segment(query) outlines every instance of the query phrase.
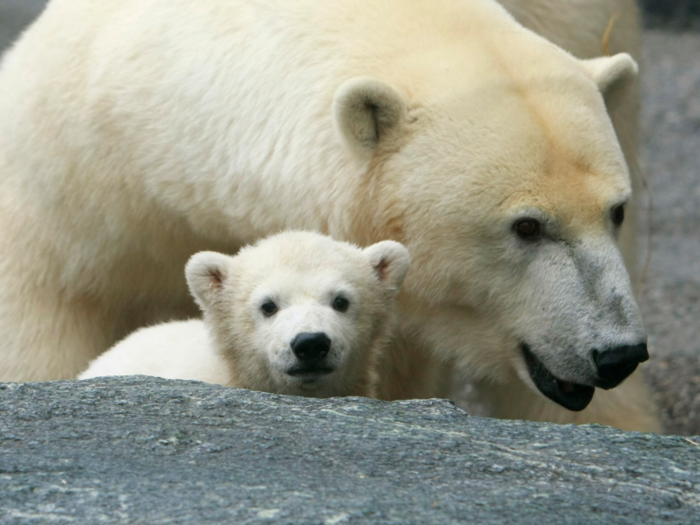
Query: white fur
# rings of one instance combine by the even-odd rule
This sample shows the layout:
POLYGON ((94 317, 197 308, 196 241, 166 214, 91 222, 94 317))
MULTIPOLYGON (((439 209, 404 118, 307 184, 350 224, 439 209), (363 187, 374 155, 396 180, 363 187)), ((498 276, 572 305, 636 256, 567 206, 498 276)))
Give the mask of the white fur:
POLYGON ((395 298, 408 270, 410 260, 407 250, 399 243, 384 240, 363 250, 313 233, 287 232, 266 239, 232 257, 212 252, 201 252, 192 256, 185 269, 191 291, 204 314, 204 321, 172 322, 138 330, 95 360, 79 378, 84 379, 100 376, 145 374, 169 378, 189 379, 272 392, 322 397, 344 395, 375 395, 377 361, 392 332, 395 298), (299 333, 325 333, 331 341, 330 351, 323 364, 334 369, 327 375, 310 379, 291 375, 287 372, 299 364, 290 344, 299 333), (348 311, 341 312, 331 306, 338 295, 349 301, 348 311), (272 300, 280 310, 268 317, 261 310, 261 305, 272 300))
POLYGON ((175 379, 195 380, 225 385, 230 385, 232 381, 231 375, 224 359, 210 342, 208 331, 202 320, 193 320, 165 323, 140 329, 131 334, 92 362, 87 370, 78 376, 79 380, 105 376, 144 375, 175 379))
POLYGON ((625 53, 621 53, 611 58, 600 58, 588 60, 584 64, 601 91, 609 109, 614 109, 620 104, 624 103, 624 97, 629 86, 634 83, 638 75, 639 69, 637 64, 631 56, 625 53))
MULTIPOLYGON (((633 221, 617 233, 609 225, 609 207, 630 197, 632 184, 598 84, 619 86, 621 57, 596 61, 594 69, 518 23, 494 0, 349 0, 341 2, 310 0, 231 1, 207 0, 55 0, 3 61, 0 73, 0 232, 4 257, 0 267, 1 379, 22 380, 72 377, 94 357, 134 327, 193 312, 178 274, 189 255, 204 248, 230 252, 266 234, 289 228, 314 229, 364 246, 391 237, 407 245, 415 262, 400 299, 403 325, 392 353, 387 356, 383 397, 439 396, 448 382, 443 365, 498 384, 506 399, 524 384, 515 375, 522 366, 520 340, 545 341, 548 327, 538 315, 528 318, 544 300, 555 327, 572 318, 578 327, 568 332, 565 346, 532 348, 551 367, 571 380, 590 377, 590 336, 602 325, 609 340, 623 341, 642 330, 629 282, 620 266, 618 239, 629 267, 634 264, 633 221), (612 282, 633 319, 631 330, 553 306, 584 301, 581 312, 612 309, 607 293, 582 298, 574 272, 562 272, 565 281, 526 282, 528 278, 547 275, 548 255, 568 244, 581 248, 577 253, 555 255, 568 265, 603 256, 611 268, 602 280, 612 282), (510 229, 516 215, 531 212, 547 216, 558 241, 543 250, 519 246, 510 229)), ((601 55, 604 30, 613 14, 621 14, 609 48, 636 54, 637 11, 632 0, 510 0, 503 3, 524 23, 584 59, 601 55)), ((611 399, 605 422, 638 429, 657 429, 645 389, 633 386, 625 398, 638 400, 635 411, 611 399)), ((628 161, 635 159, 635 82, 611 109, 628 161)), ((538 396, 518 417, 537 418, 552 403, 538 396)), ((589 421, 600 420, 598 410, 584 412, 589 421)))

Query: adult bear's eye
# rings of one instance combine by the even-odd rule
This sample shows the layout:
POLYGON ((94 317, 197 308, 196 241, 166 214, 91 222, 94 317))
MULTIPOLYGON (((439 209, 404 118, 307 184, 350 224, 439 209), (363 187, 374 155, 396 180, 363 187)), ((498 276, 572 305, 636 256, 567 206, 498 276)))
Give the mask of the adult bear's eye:
POLYGON ((611 215, 612 221, 614 225, 618 227, 621 226, 624 220, 625 216, 624 205, 620 205, 613 208, 611 215))
POLYGON ((515 223, 513 228, 515 233, 521 238, 527 240, 535 240, 541 237, 541 225, 538 220, 529 218, 520 220, 515 223))
POLYGON ((337 296, 334 300, 332 304, 333 309, 339 312, 343 313, 347 311, 349 307, 349 301, 345 298, 341 296, 337 296))
POLYGON ((278 306, 272 301, 269 300, 262 304, 261 309, 261 310, 266 317, 270 317, 274 315, 278 310, 278 306))

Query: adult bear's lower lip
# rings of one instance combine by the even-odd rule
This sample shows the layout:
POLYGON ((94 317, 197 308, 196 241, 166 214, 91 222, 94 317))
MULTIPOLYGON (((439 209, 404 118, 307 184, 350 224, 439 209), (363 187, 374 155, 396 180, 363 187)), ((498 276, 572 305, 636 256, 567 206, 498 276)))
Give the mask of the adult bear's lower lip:
POLYGON ((530 376, 540 392, 553 401, 570 410, 575 411, 580 411, 586 408, 591 401, 595 391, 594 387, 561 380, 555 377, 538 358, 534 355, 526 344, 522 344, 522 349, 524 357, 530 376))

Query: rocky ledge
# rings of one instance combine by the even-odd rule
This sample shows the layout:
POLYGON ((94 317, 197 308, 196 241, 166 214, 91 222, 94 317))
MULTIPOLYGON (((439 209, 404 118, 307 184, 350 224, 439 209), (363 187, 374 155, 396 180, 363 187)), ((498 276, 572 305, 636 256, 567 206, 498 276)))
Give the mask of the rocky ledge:
POLYGON ((320 400, 265 394, 198 383, 135 377, 129 378, 25 384, 0 384, 0 524, 70 523, 205 524, 287 523, 292 524, 414 524, 470 523, 489 524, 588 524, 693 523, 700 515, 700 439, 624 432, 601 426, 576 427, 471 417, 446 400, 427 400, 390 403, 358 398, 320 400))

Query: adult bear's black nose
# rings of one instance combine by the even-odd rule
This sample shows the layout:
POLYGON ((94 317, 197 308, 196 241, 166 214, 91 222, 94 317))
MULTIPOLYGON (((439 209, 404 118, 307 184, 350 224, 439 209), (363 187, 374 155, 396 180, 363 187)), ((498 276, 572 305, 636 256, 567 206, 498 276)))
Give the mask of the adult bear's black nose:
POLYGON ((331 341, 325 333, 319 332, 315 333, 300 333, 291 341, 291 349, 296 356, 301 362, 308 363, 321 360, 329 353, 331 345, 331 341))
POLYGON ((624 346, 608 349, 601 352, 594 351, 594 358, 598 371, 599 380, 596 386, 606 389, 614 388, 635 371, 639 363, 646 361, 649 357, 646 343, 630 346, 624 346))

